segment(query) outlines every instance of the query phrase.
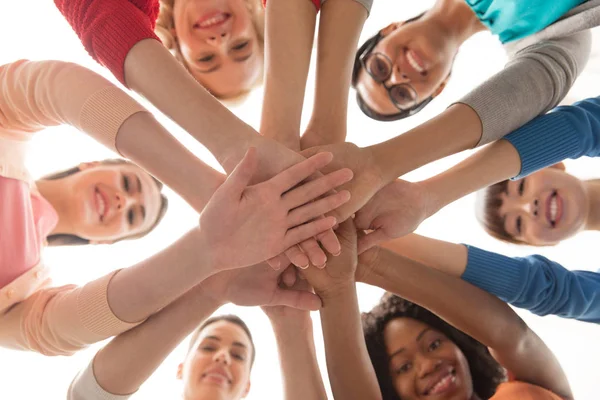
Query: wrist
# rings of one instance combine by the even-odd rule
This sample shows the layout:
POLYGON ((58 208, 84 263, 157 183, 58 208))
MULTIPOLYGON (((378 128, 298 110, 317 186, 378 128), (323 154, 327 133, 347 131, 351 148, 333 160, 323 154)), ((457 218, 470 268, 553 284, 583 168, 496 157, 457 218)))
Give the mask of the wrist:
POLYGON ((277 336, 291 336, 296 335, 300 332, 305 332, 312 331, 312 320, 309 312, 297 312, 296 315, 289 316, 281 315, 275 315, 271 313, 267 314, 274 331, 277 336))
POLYGON ((382 179, 382 187, 392 182, 404 173, 397 171, 398 166, 394 157, 392 156, 388 156, 387 142, 383 142, 378 144, 363 148, 364 151, 368 151, 373 160, 374 165, 382 179))
POLYGON ((324 308, 340 301, 341 300, 348 298, 349 295, 353 295, 356 291, 356 284, 354 279, 338 283, 327 288, 327 289, 316 291, 316 293, 321 299, 323 303, 324 308))
POLYGON ((203 229, 200 224, 191 231, 195 245, 194 248, 197 263, 195 264, 201 266, 209 272, 209 276, 214 274, 222 269, 218 259, 218 252, 219 252, 215 243, 211 243, 208 231, 209 230, 203 229))

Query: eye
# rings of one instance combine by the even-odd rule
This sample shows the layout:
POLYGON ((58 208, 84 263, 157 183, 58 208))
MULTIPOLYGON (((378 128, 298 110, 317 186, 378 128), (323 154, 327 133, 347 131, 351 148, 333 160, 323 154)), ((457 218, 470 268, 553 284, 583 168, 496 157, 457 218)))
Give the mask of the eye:
POLYGON ((232 352, 232 357, 238 360, 243 361, 245 360, 245 356, 241 354, 233 353, 232 352))
POLYGON ((210 54, 212 55, 207 55, 203 57, 198 59, 199 62, 206 63, 212 61, 214 59, 214 55, 210 54))
POLYGON ((212 352, 216 350, 216 348, 212 346, 207 346, 209 345, 200 347, 201 350, 207 352, 212 352))
POLYGON ((402 364, 400 367, 395 369, 394 372, 397 374, 402 374, 407 372, 410 371, 412 365, 409 363, 404 363, 406 364, 402 364))
POLYGON ((522 218, 520 215, 516 220, 516 229, 519 235, 521 233, 522 225, 522 218))
POLYGON ((241 50, 247 47, 249 43, 249 41, 245 41, 232 47, 232 50, 237 51, 241 50))
POLYGON ((390 67, 387 61, 380 56, 374 55, 369 59, 368 69, 373 78, 378 82, 383 82, 389 77, 390 73, 390 67))
POLYGON ((437 349, 441 346, 441 340, 437 339, 438 340, 434 340, 429 346, 428 349, 429 351, 433 351, 437 349))
POLYGON ((518 191, 518 192, 520 196, 522 196, 524 191, 524 180, 523 178, 519 184, 518 191))
POLYGON ((123 188, 125 191, 125 192, 129 193, 130 189, 130 178, 125 175, 123 175, 122 180, 123 188))
POLYGON ((129 224, 129 225, 133 225, 134 219, 134 213, 132 209, 131 208, 128 212, 127 216, 129 224))

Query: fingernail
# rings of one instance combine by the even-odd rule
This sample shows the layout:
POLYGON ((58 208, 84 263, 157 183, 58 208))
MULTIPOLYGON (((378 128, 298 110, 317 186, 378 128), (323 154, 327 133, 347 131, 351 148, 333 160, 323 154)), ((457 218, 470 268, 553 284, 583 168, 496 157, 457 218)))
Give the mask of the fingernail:
POLYGON ((327 264, 326 265, 326 261, 325 263, 319 266, 317 266, 317 268, 321 269, 325 268, 327 264))
POLYGON ((303 269, 303 270, 308 268, 309 266, 309 264, 304 265, 306 266, 299 266, 299 268, 303 269))

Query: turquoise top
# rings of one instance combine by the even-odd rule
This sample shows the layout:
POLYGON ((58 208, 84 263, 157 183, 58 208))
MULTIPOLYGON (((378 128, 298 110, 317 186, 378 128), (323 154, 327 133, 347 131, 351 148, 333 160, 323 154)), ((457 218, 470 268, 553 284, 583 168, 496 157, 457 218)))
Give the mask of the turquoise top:
POLYGON ((494 35, 498 35, 500 40, 503 44, 529 36, 549 26, 570 10, 587 0, 465 0, 480 20, 494 35))

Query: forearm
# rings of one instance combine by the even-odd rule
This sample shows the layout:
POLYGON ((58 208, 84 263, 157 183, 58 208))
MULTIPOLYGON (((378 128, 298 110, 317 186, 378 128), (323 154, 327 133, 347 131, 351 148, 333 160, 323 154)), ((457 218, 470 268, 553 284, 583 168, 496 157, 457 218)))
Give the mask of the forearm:
POLYGON ((339 399, 359 399, 364 400, 381 399, 381 394, 378 382, 366 348, 362 328, 355 285, 353 281, 352 283, 336 291, 336 295, 326 298, 320 313, 324 339, 328 373, 334 398, 339 399))
POLYGON ((138 42, 129 52, 125 60, 125 79, 131 88, 145 97, 160 110, 174 121, 201 143, 214 155, 227 172, 231 172, 250 146, 258 146, 261 139, 251 127, 239 119, 203 88, 159 41, 149 39, 138 42))
POLYGON ((127 394, 135 392, 153 373, 180 342, 204 320, 219 308, 221 304, 205 294, 203 286, 199 285, 148 319, 142 324, 116 337, 108 345, 98 352, 93 362, 93 368, 97 382, 105 391, 116 394, 127 394))
POLYGON ((170 246, 151 257, 133 266, 124 269, 115 275, 108 285, 107 296, 110 308, 117 318, 123 321, 136 322, 146 318, 164 307, 212 274, 214 270, 210 260, 210 249, 203 243, 201 228, 194 228, 170 246))
POLYGON ((471 148, 477 143, 481 134, 481 121, 473 109, 463 104, 455 104, 434 118, 411 130, 390 140, 370 147, 376 160, 378 160, 380 170, 386 174, 385 181, 389 183, 406 173, 429 163, 471 148))
POLYGON ((508 179, 517 175, 521 167, 520 157, 514 146, 506 140, 500 140, 484 148, 468 158, 462 161, 450 169, 419 183, 425 188, 430 200, 427 212, 428 217, 434 214, 447 205, 469 194, 501 181, 508 179))
POLYGON ((320 16, 317 57, 315 94, 312 114, 307 132, 317 132, 319 143, 312 142, 309 147, 345 141, 348 98, 355 53, 362 28, 367 17, 367 11, 364 6, 354 0, 328 0, 322 7, 320 16))
POLYGON ((267 137, 274 139, 297 151, 300 151, 299 138, 301 117, 315 28, 316 12, 314 5, 309 0, 269 0, 266 7, 265 52, 265 81, 264 98, 260 132, 267 137))
POLYGON ((297 318, 302 321, 294 321, 271 319, 272 326, 276 337, 284 385, 284 400, 299 400, 326 399, 327 397, 317 361, 313 333, 312 320, 307 312, 305 317, 297 318))
POLYGON ((196 211, 201 212, 210 199, 213 193, 220 185, 224 181, 225 177, 204 163, 181 144, 149 113, 140 112, 133 115, 121 125, 116 140, 117 147, 121 154, 127 157, 164 183, 184 198, 196 211))

